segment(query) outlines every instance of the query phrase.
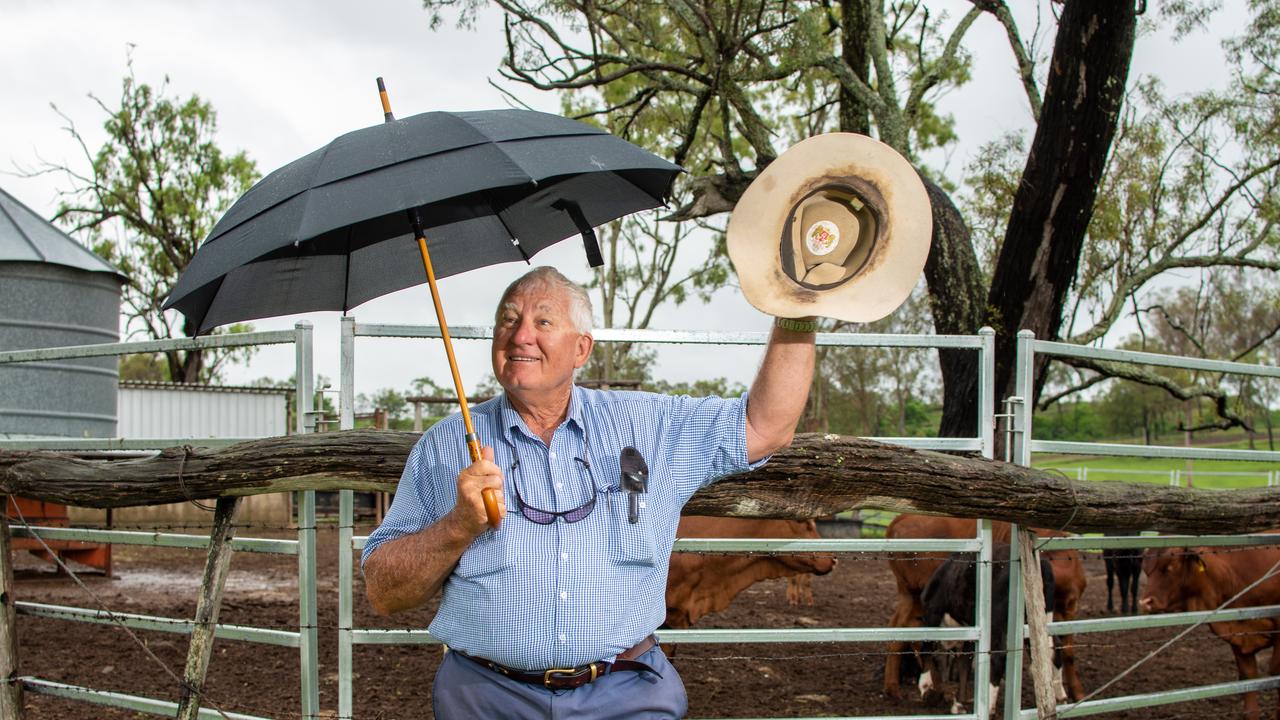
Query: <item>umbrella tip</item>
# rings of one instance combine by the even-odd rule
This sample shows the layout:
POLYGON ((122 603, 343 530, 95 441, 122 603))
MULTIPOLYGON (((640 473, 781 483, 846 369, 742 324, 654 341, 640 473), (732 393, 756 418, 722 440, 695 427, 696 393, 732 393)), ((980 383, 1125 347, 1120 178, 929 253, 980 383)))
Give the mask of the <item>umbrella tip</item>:
POLYGON ((384 114, 384 122, 390 122, 396 119, 391 110, 388 96, 383 78, 380 76, 376 78, 377 86, 384 114))

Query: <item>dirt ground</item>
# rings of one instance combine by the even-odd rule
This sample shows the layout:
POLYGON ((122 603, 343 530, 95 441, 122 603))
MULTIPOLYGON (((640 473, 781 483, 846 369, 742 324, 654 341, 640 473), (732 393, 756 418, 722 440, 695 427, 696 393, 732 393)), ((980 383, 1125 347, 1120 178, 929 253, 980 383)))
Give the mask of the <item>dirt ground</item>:
MULTIPOLYGON (((834 643, 811 645, 681 645, 674 659, 688 689, 691 718, 846 716, 928 714, 942 711, 924 707, 912 687, 903 685, 905 701, 891 702, 882 693, 883 644, 834 643)), ((186 655, 187 635, 135 630, 136 639, 117 627, 24 616, 19 618, 20 674, 100 690, 146 695, 174 700, 186 655)), ((92 607, 100 604, 114 611, 191 618, 204 554, 197 551, 116 546, 114 578, 83 574, 86 590, 65 576, 56 576, 28 554, 20 553, 15 594, 18 600, 92 607)), ((843 555, 834 573, 813 580, 814 605, 789 608, 784 580, 761 582, 740 595, 727 611, 705 618, 698 627, 861 627, 886 625, 893 608, 894 584, 883 556, 843 555)), ((297 649, 221 640, 214 647, 207 692, 219 709, 276 718, 299 717, 299 658, 297 649)), ((440 652, 435 646, 356 646, 355 717, 388 720, 431 717, 430 686, 440 652)), ((233 560, 220 622, 297 629, 296 560, 290 557, 238 552, 233 560)), ((1236 679, 1229 647, 1200 627, 1176 645, 1104 692, 1111 697, 1236 679)), ((1175 628, 1078 637, 1078 666, 1087 691, 1107 682, 1178 632, 1175 628)), ((337 581, 336 528, 324 525, 317 534, 320 549, 319 596, 321 705, 326 717, 337 717, 337 581)), ((34 719, 154 717, 30 693, 26 695, 27 717, 34 719)), ((1156 719, 1241 717, 1241 698, 1229 698, 1110 714, 1105 717, 1156 719)), ((1089 587, 1080 608, 1082 618, 1105 616, 1105 576, 1101 559, 1091 555, 1086 561, 1089 587)), ((390 621, 372 616, 357 584, 357 627, 425 627, 432 613, 430 607, 390 621)), ((245 529, 241 536, 270 534, 258 529, 245 529)), ((1264 696, 1264 710, 1276 707, 1273 699, 1264 696)), ((1034 705, 1028 688, 1023 706, 1034 705)))

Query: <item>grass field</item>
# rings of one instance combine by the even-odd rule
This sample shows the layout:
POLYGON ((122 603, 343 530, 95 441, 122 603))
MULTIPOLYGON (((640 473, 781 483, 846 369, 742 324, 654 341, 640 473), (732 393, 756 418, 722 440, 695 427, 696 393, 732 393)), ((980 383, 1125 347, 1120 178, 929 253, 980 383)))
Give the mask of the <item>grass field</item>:
MULTIPOLYGON (((1221 489, 1265 487, 1270 476, 1274 482, 1280 483, 1280 463, 1231 460, 1190 460, 1159 458, 1046 454, 1033 457, 1033 467, 1045 470, 1056 470, 1072 480, 1139 482, 1168 485, 1173 481, 1184 487, 1190 485, 1198 488, 1221 489)), ((862 537, 883 537, 883 530, 897 513, 864 508, 859 515, 864 524, 862 537)), ((1214 444, 1215 448, 1248 449, 1246 441, 1236 443, 1214 444)), ((852 513, 841 513, 841 517, 849 517, 852 513)))
MULTIPOLYGON (((1033 467, 1048 470, 1058 470, 1071 479, 1086 479, 1092 481, 1120 481, 1188 485, 1188 478, 1194 487, 1227 489, 1266 486, 1269 476, 1280 482, 1280 463, 1237 460, 1189 460, 1165 458, 1070 455, 1038 455, 1033 458, 1033 467)), ((1247 443, 1242 441, 1237 443, 1215 444, 1214 448, 1235 449, 1247 449, 1247 443)))

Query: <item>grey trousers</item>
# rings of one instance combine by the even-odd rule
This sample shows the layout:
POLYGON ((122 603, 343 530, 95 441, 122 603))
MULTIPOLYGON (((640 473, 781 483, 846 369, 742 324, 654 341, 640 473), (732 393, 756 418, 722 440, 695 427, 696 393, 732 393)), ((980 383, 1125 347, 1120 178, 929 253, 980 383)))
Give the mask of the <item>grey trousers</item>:
POLYGON ((453 652, 447 652, 436 675, 432 692, 433 709, 436 720, 670 720, 684 717, 689 706, 682 679, 656 644, 636 660, 653 668, 661 677, 649 672, 619 671, 572 690, 553 690, 507 678, 453 652))

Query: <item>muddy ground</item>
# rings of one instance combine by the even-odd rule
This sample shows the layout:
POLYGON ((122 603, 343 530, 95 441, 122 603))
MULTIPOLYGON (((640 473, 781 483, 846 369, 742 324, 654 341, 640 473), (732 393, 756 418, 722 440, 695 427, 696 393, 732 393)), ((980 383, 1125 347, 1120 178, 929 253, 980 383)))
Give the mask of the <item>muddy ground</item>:
MULTIPOLYGON (((688 689, 691 717, 710 718, 890 715, 940 712, 923 706, 910 686, 903 686, 905 701, 889 701, 882 692, 883 647, 878 644, 835 643, 811 645, 681 645, 675 659, 688 689)), ((116 627, 23 616, 19 618, 20 674, 102 690, 174 699, 186 654, 186 635, 137 630, 134 637, 116 627)), ((32 556, 20 552, 16 595, 19 600, 94 607, 100 604, 114 611, 191 618, 204 555, 197 551, 116 546, 114 578, 83 574, 84 589, 66 576, 56 576, 32 556)), ((698 627, 861 627, 886 625, 892 610, 895 586, 883 556, 844 555, 833 574, 813 579, 813 606, 788 607, 784 580, 765 581, 744 592, 727 611, 705 618, 698 627)), ((280 718, 299 717, 299 657, 296 649, 221 640, 214 647, 207 694, 222 710, 280 718)), ((431 717, 430 686, 440 652, 435 646, 356 646, 356 718, 392 720, 431 717)), ((233 558, 221 622, 293 629, 298 625, 295 558, 239 552, 233 558)), ((1229 647, 1200 627, 1183 640, 1106 691, 1106 697, 1236 679, 1229 647)), ((1081 637, 1076 644, 1081 677, 1090 691, 1107 682, 1178 632, 1177 628, 1081 637)), ((336 527, 324 525, 318 533, 320 553, 319 594, 321 705, 326 717, 336 717, 337 667, 336 527)), ((29 719, 127 718, 152 716, 27 693, 25 702, 29 719)), ((1107 715, 1122 718, 1232 718, 1242 716, 1239 696, 1107 715)), ((1081 618, 1105 616, 1105 577, 1101 559, 1091 555, 1086 561, 1089 587, 1081 606, 1081 618)), ((358 627, 426 627, 431 609, 424 609, 390 622, 373 616, 356 585, 358 627)), ((272 535, 272 531, 248 527, 240 535, 272 535)), ((1275 708, 1274 699, 1267 697, 1263 708, 1275 708)), ((1034 704, 1028 689, 1023 706, 1034 704)))

